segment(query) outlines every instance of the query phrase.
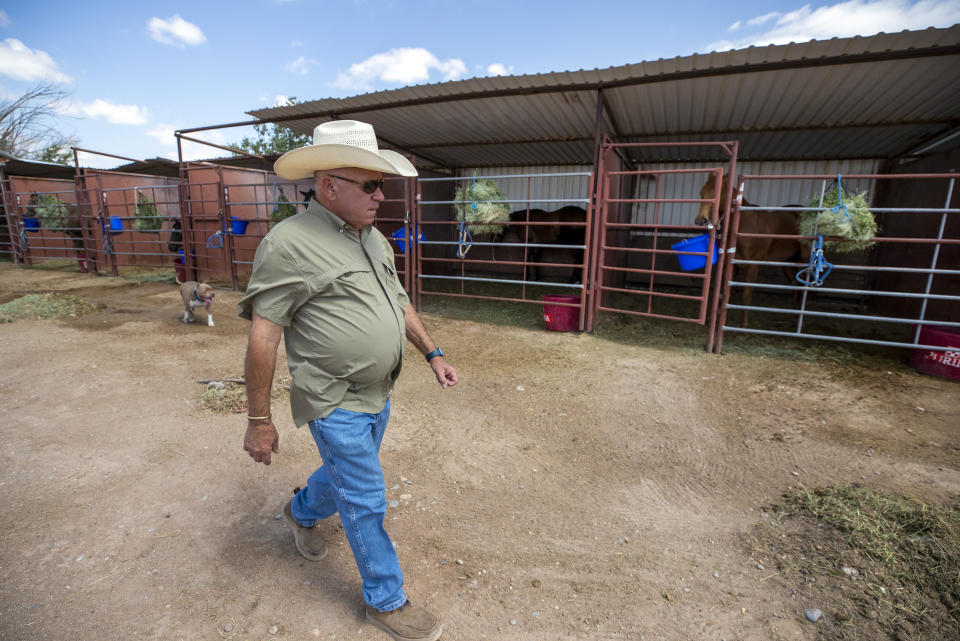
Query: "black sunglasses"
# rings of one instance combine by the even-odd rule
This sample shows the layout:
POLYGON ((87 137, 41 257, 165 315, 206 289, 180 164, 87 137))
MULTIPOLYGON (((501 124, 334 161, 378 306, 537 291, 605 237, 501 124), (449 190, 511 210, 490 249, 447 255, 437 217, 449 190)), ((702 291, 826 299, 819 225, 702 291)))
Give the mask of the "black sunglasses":
POLYGON ((384 178, 365 181, 359 181, 331 174, 327 174, 328 176, 359 185, 364 193, 371 194, 375 193, 378 189, 382 189, 384 185, 384 178))

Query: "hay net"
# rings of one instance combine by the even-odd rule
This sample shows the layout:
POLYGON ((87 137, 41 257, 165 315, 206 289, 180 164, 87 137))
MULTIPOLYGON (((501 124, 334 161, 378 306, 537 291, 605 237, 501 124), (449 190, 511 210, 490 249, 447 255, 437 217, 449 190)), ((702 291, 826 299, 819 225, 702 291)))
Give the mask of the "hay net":
POLYGON ((878 225, 866 199, 867 191, 851 194, 842 189, 842 176, 838 175, 836 186, 824 195, 822 200, 818 197, 812 198, 808 203, 809 210, 802 212, 800 218, 800 234, 806 236, 834 237, 824 239, 823 248, 839 253, 847 253, 867 249, 875 244, 875 237, 878 231, 878 225))
POLYGON ((474 175, 472 182, 465 188, 458 186, 455 191, 454 200, 463 202, 457 202, 454 206, 457 221, 466 221, 472 233, 477 234, 489 234, 495 236, 502 234, 504 225, 496 222, 505 222, 508 218, 510 208, 508 203, 490 201, 506 201, 506 196, 493 180, 487 179, 479 179, 474 175))
POLYGON ((133 223, 134 230, 142 232, 155 232, 160 230, 162 225, 162 219, 153 200, 137 191, 137 202, 134 212, 135 219, 133 223))
POLYGON ((66 230, 79 227, 79 223, 76 219, 76 206, 66 203, 57 196, 52 194, 37 194, 35 209, 35 216, 39 218, 43 228, 51 230, 66 230))

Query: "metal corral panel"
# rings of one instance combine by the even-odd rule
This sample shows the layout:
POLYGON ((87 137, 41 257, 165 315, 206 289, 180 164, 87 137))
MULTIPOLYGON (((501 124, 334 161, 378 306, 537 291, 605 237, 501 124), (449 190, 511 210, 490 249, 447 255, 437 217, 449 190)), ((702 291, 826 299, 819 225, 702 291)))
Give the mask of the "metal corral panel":
MULTIPOLYGON (((602 132, 616 140, 740 140, 740 158, 758 160, 902 157, 940 140, 937 152, 960 146, 960 135, 950 138, 960 117, 960 24, 947 28, 769 46, 659 60, 603 69, 482 78, 407 87, 338 99, 324 99, 286 107, 249 111, 251 115, 268 121, 294 117, 282 124, 308 134, 316 124, 336 118, 352 118, 372 123, 384 144, 418 155, 417 166, 460 167, 591 163, 596 130, 595 117, 598 92, 602 90, 605 106, 602 132)), ((674 148, 672 157, 663 149, 659 160, 708 160, 674 148)))
POLYGON ((585 199, 589 199, 589 175, 562 175, 566 174, 587 173, 593 170, 591 166, 557 166, 480 167, 463 169, 462 173, 469 182, 475 171, 478 178, 490 176, 510 201, 511 211, 525 209, 529 201, 529 207, 553 211, 567 205, 575 205, 586 209, 585 199))
MULTIPOLYGON (((780 175, 809 174, 871 174, 877 171, 880 162, 873 160, 843 161, 739 162, 737 166, 737 174, 780 175)), ((806 206, 811 199, 819 195, 823 180, 764 180, 748 182, 745 186, 744 198, 751 204, 769 207, 789 205, 806 206)), ((699 198, 700 190, 707 178, 707 173, 663 174, 661 198, 699 198)), ((693 225, 700 205, 693 203, 660 203, 659 208, 659 222, 668 225, 693 225)), ((717 166, 700 163, 653 163, 643 165, 642 170, 713 168, 717 166)), ((633 223, 654 223, 655 207, 651 204, 634 204, 633 209, 633 223)), ((844 178, 843 182, 846 193, 868 191, 867 201, 871 201, 873 194, 873 181, 863 180, 851 180, 844 178)), ((656 198, 656 180, 644 180, 638 182, 634 198, 656 198)), ((832 189, 832 185, 827 185, 826 190, 832 189)))

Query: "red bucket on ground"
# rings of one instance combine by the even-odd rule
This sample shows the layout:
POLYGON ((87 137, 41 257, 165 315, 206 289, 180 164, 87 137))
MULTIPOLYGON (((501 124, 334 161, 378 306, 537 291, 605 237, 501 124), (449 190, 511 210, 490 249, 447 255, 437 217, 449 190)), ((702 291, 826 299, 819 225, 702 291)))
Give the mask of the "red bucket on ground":
POLYGON ((579 307, 571 306, 551 305, 547 303, 566 303, 580 305, 580 295, 542 295, 543 312, 546 329, 552 331, 579 331, 579 307))
POLYGON ((927 374, 960 381, 960 328, 924 325, 920 331, 918 341, 922 345, 940 346, 952 348, 944 351, 919 349, 913 350, 909 360, 910 365, 919 372, 927 374))

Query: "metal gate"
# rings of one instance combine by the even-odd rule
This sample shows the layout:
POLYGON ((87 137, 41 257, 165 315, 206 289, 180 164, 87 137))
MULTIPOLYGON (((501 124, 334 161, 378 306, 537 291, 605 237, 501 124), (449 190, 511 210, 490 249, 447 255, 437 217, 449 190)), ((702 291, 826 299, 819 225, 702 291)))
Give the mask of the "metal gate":
POLYGON ((584 330, 588 305, 586 284, 592 221, 590 194, 592 190, 592 171, 474 175, 469 177, 421 177, 416 180, 417 193, 414 212, 414 277, 413 282, 415 306, 420 310, 424 296, 453 297, 543 305, 545 299, 559 308, 575 308, 577 329, 584 330), (547 197, 545 183, 558 178, 575 178, 579 184, 575 192, 559 198, 547 197), (504 191, 503 197, 470 200, 471 186, 488 181, 504 191), (485 223, 472 222, 470 211, 486 206, 494 217, 485 223))
POLYGON ((956 348, 931 343, 937 332, 957 336, 960 271, 960 195, 955 188, 959 173, 915 174, 801 175, 745 175, 740 178, 734 212, 732 246, 742 248, 725 265, 723 305, 714 352, 721 352, 725 331, 930 350, 936 357, 956 348), (850 213, 841 199, 824 204, 824 195, 832 191, 835 199, 838 185, 849 195, 864 191, 879 224, 874 237, 863 240, 858 248, 843 247, 840 236, 801 235, 799 231, 775 233, 742 222, 744 213, 755 212, 754 221, 794 212, 811 212, 817 222, 823 212, 850 213), (749 184, 773 180, 807 184, 812 198, 800 205, 762 206, 748 204, 743 195, 749 184), (745 242, 752 240, 794 242, 801 249, 800 259, 786 260, 755 248, 750 254, 743 251, 745 242), (758 268, 782 268, 790 278, 781 278, 771 269, 769 278, 739 278, 734 271, 737 266, 758 268), (728 309, 738 313, 741 326, 728 322, 728 309))
POLYGON ((720 199, 730 197, 733 185, 727 185, 725 194, 717 187, 709 199, 690 192, 711 178, 720 186, 725 173, 732 175, 736 168, 737 142, 669 143, 608 143, 602 144, 598 169, 596 232, 593 237, 591 278, 593 293, 587 328, 592 329, 596 313, 602 311, 707 325, 707 351, 712 350, 719 297, 710 294, 718 289, 727 226, 721 216, 720 199), (621 169, 626 162, 624 150, 639 149, 654 150, 666 147, 684 147, 722 153, 727 158, 725 164, 687 169, 621 169), (706 224, 702 226, 695 222, 703 204, 707 204, 706 224), (684 194, 677 184, 681 179, 688 185, 684 194))

